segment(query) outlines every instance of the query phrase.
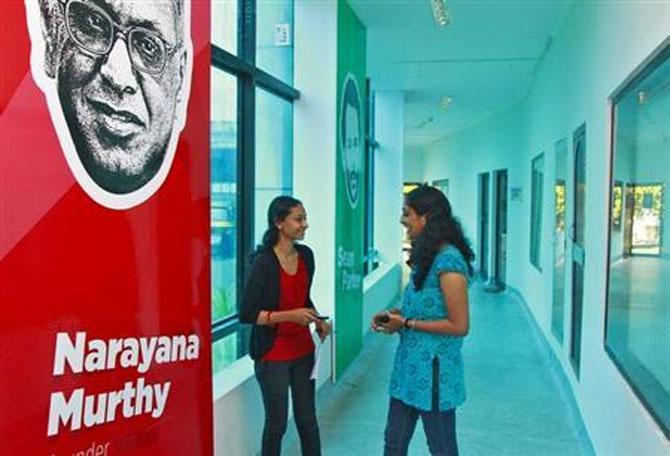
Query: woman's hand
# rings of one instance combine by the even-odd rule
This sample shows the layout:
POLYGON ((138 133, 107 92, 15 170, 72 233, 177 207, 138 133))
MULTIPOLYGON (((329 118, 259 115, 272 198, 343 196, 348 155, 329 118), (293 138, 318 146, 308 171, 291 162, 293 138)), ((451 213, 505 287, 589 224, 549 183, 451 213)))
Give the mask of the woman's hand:
POLYGON ((406 319, 399 313, 389 312, 389 321, 383 325, 386 332, 391 334, 396 332, 404 327, 406 319))
POLYGON ((300 308, 287 311, 288 315, 288 321, 298 324, 302 326, 306 326, 313 322, 318 322, 319 321, 316 316, 316 312, 310 308, 300 308))
POLYGON ((316 331, 322 343, 326 338, 331 333, 332 329, 331 325, 328 322, 320 320, 316 320, 316 331))
POLYGON ((391 334, 396 332, 403 327, 405 323, 405 319, 402 315, 400 309, 394 308, 388 311, 380 312, 374 315, 371 322, 371 329, 378 332, 383 332, 387 334, 391 334))

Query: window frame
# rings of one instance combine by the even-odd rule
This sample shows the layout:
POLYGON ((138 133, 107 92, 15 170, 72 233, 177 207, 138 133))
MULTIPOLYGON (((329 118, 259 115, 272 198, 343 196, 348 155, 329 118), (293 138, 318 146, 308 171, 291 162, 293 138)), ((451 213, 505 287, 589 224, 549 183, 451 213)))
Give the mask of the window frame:
MULTIPOLYGON (((609 141, 609 159, 607 221, 607 232, 605 298, 605 313, 602 344, 605 352, 619 373, 645 409, 649 413, 660 430, 670 440, 670 423, 664 423, 656 408, 652 406, 647 398, 642 392, 638 383, 629 373, 619 359, 617 354, 608 345, 608 330, 610 302, 611 259, 612 255, 611 249, 613 226, 613 194, 616 183, 614 170, 616 141, 616 118, 615 113, 617 104, 644 79, 666 61, 670 60, 670 38, 668 36, 652 54, 647 57, 611 95, 608 99, 609 141)), ((625 203, 625 189, 624 191, 624 205, 625 203)), ((659 382, 654 377, 654 381, 659 382)))

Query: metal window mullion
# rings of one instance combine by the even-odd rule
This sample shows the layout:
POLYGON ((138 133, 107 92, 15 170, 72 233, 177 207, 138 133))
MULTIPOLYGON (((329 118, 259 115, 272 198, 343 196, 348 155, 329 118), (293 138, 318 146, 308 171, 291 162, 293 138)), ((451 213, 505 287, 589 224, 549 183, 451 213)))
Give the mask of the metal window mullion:
POLYGON ((237 313, 236 313, 217 321, 212 325, 212 344, 219 340, 233 333, 238 330, 239 324, 239 318, 237 313))
POLYGON ((300 92, 293 87, 278 79, 266 72, 258 68, 254 68, 254 76, 257 86, 262 89, 287 101, 292 102, 300 98, 300 92))
POLYGON ((212 64, 216 67, 239 77, 245 75, 252 74, 254 70, 253 65, 217 46, 212 44, 211 46, 212 50, 212 64))
POLYGON ((241 7, 240 14, 238 18, 238 52, 242 60, 255 67, 256 57, 256 0, 238 0, 241 7))

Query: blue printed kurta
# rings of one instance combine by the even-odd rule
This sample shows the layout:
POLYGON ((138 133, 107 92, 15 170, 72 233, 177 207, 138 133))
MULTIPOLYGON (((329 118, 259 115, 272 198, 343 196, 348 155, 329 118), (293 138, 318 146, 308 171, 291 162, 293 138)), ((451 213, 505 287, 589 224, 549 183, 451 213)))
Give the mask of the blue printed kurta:
MULTIPOLYGON (((437 357, 439 361, 439 410, 444 411, 454 408, 462 404, 466 399, 461 351, 463 337, 436 334, 413 330, 401 330, 399 345, 396 352, 390 385, 390 396, 423 411, 432 411, 433 358, 437 357)), ((453 246, 448 246, 437 254, 430 269, 422 289, 416 291, 413 280, 409 281, 405 291, 401 310, 404 317, 420 320, 430 320, 443 319, 448 316, 439 284, 439 274, 446 272, 457 272, 469 278, 467 265, 460 251, 453 246)), ((413 268, 412 276, 417 272, 413 268)))

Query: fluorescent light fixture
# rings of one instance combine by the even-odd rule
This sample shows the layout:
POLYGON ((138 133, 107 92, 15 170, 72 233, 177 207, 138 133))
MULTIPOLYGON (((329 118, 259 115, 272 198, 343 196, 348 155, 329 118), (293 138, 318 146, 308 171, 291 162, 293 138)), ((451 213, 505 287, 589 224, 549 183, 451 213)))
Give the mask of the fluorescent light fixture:
POLYGON ((639 91, 637 94, 637 100, 639 105, 643 105, 646 104, 649 98, 648 93, 644 91, 639 91))
POLYGON ((440 108, 444 110, 448 109, 451 105, 453 101, 453 97, 451 96, 443 96, 440 100, 440 105, 439 103, 440 108))
POLYGON ((445 0, 430 0, 433 16, 435 21, 438 26, 444 27, 450 24, 451 18, 446 6, 445 0))

